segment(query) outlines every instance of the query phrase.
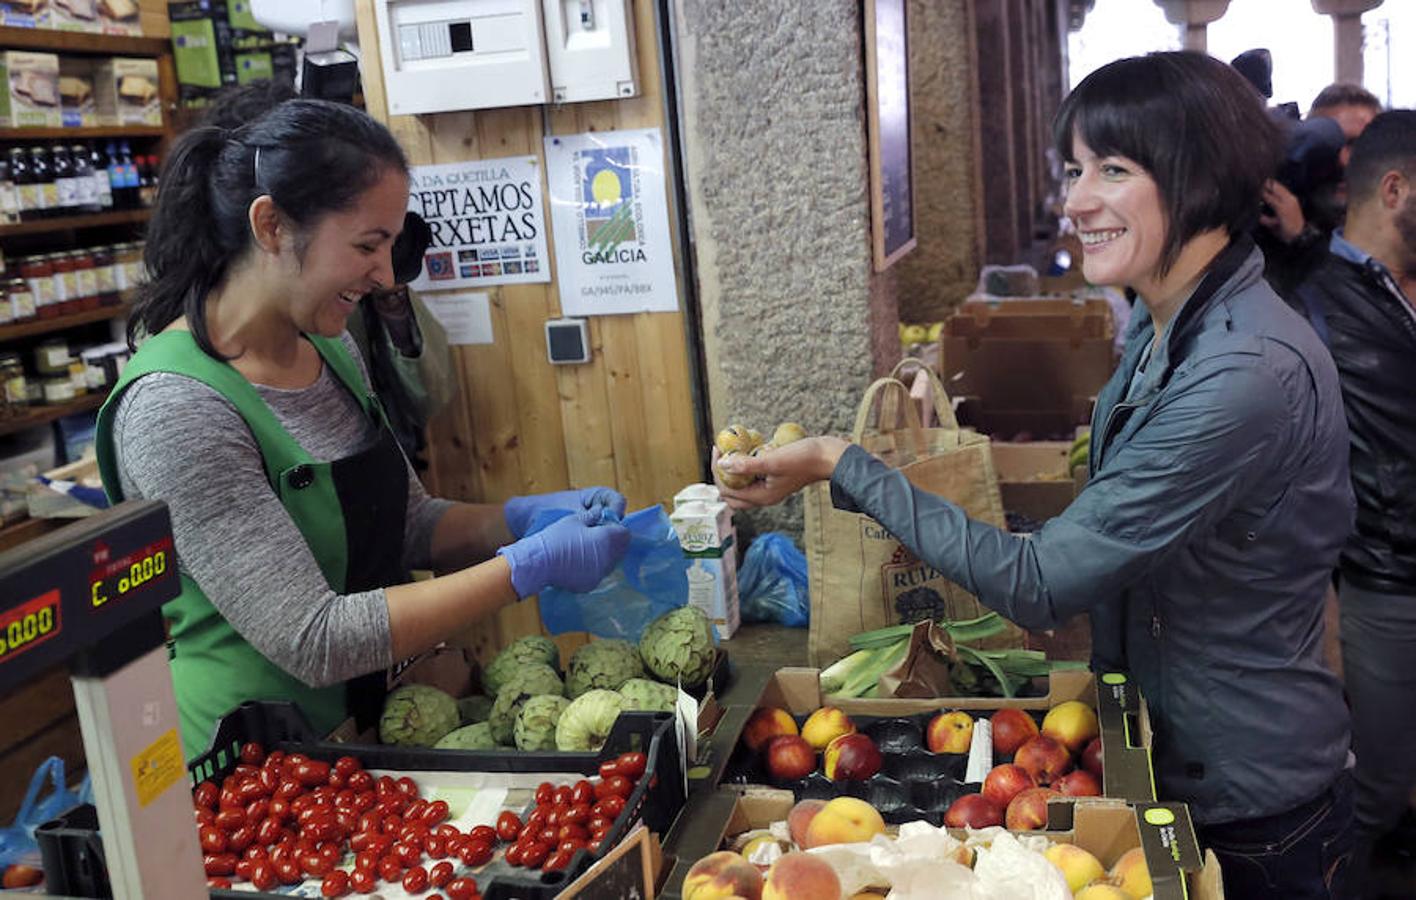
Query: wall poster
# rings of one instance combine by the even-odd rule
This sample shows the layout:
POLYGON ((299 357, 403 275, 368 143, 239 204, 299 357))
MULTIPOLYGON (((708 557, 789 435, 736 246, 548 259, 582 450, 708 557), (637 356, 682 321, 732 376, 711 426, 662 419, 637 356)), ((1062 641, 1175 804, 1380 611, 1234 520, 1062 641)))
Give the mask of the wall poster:
POLYGON ((875 271, 883 271, 915 246, 911 137, 906 0, 866 0, 864 17, 866 57, 868 138, 869 142, 873 258, 875 271))

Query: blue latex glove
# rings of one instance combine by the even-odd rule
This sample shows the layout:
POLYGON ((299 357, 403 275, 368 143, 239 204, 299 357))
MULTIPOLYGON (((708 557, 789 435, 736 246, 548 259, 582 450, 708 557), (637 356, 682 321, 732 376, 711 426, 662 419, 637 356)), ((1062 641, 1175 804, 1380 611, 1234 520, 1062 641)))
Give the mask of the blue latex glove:
POLYGON ((539 593, 547 587, 552 586, 575 593, 583 593, 597 586, 616 566, 628 548, 631 536, 629 530, 615 521, 602 521, 601 509, 579 509, 534 534, 499 549, 496 553, 508 560, 513 586, 521 599, 539 593))
POLYGON ((535 515, 542 510, 596 511, 599 507, 613 511, 615 520, 623 519, 626 509, 626 499, 618 492, 608 487, 594 487, 581 489, 513 497, 506 501, 503 508, 505 520, 514 537, 523 538, 535 515))

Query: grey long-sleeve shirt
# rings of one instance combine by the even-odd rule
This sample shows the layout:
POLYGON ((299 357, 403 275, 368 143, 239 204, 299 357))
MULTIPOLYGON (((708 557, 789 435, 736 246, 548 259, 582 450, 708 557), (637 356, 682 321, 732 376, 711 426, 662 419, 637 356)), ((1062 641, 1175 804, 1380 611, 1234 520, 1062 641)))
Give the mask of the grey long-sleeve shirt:
MULTIPOLYGON (((163 500, 170 508, 179 568, 200 586, 212 604, 251 645, 279 667, 311 686, 326 686, 392 664, 387 600, 383 589, 339 595, 330 587, 302 535, 268 482, 256 440, 235 408, 210 387, 181 375, 155 372, 136 381, 122 395, 114 419, 114 441, 122 489, 126 497, 163 500)), ((254 386, 292 438, 319 461, 333 461, 363 449, 376 437, 376 428, 327 365, 312 386, 293 390, 254 386)), ((428 567, 433 529, 452 502, 429 497, 410 468, 404 560, 407 569, 428 567)), ((359 363, 367 384, 363 360, 346 333, 343 342, 359 363)))

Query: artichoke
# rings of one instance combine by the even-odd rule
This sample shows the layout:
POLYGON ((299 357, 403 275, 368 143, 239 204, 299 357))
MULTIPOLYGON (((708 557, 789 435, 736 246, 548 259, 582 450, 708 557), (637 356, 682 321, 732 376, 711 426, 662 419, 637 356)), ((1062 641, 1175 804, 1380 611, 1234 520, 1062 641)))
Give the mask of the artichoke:
POLYGON ((687 688, 702 684, 711 672, 715 658, 715 651, 712 627, 706 615, 698 607, 684 606, 673 610, 657 618, 646 627, 640 639, 639 647, 645 666, 656 678, 671 684, 678 683, 687 688))
POLYGON ((604 744, 619 714, 625 707, 625 699, 614 690, 592 689, 573 700, 562 713, 556 727, 555 743, 557 750, 586 752, 599 750, 604 744))
POLYGON ((543 663, 555 669, 559 663, 559 651, 553 641, 543 636, 530 636, 516 640, 500 653, 485 670, 483 674, 483 687, 488 696, 495 697, 511 675, 522 666, 529 663, 543 663))
POLYGON ((618 690, 626 702, 626 710, 638 710, 656 712, 673 712, 677 704, 677 687, 646 679, 634 678, 624 683, 618 690))
POLYGON ((487 721, 493 701, 490 697, 479 694, 475 694, 460 698, 457 702, 462 726, 464 726, 487 721))
POLYGON ((513 736, 516 748, 523 751, 556 750, 556 728, 560 718, 570 701, 561 696, 542 695, 532 697, 524 703, 514 721, 513 736))
POLYGON ((630 679, 644 676, 644 668, 637 650, 626 641, 610 639, 593 641, 584 645, 573 654, 567 667, 566 680, 566 693, 574 699, 592 689, 614 690, 630 679))
POLYGON ((460 725, 460 719, 457 702, 451 695, 431 686, 414 684, 400 687, 391 692, 385 700, 379 724, 379 736, 382 743, 416 747, 429 747, 460 725))
POLYGON ((524 664, 503 681, 498 693, 512 687, 518 688, 523 692, 535 695, 549 694, 564 695, 565 691, 563 682, 557 672, 549 666, 538 662, 524 664))
POLYGON ((496 750, 498 746, 492 736, 489 723, 481 722, 456 729, 443 737, 434 745, 434 749, 473 750, 496 750))
POLYGON ((526 702, 536 696, 562 696, 558 694, 539 694, 523 690, 514 685, 508 685, 499 693, 490 713, 488 722, 493 737, 499 745, 512 746, 514 738, 514 727, 517 716, 526 702))

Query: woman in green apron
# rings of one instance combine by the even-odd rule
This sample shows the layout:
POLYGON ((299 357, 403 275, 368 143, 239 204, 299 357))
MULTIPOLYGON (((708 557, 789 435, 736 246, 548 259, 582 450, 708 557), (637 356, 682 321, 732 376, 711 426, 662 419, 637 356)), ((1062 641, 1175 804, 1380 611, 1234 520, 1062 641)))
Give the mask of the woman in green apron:
POLYGON ((184 748, 189 756, 206 749, 215 720, 246 699, 294 699, 319 730, 329 730, 353 711, 377 710, 379 692, 350 679, 380 671, 549 586, 586 591, 611 570, 627 546, 623 497, 606 487, 514 498, 501 505, 456 503, 426 496, 397 445, 344 324, 362 295, 392 282, 390 250, 404 219, 409 185, 406 159, 388 131, 365 114, 343 105, 295 99, 238 128, 202 127, 182 135, 169 155, 144 255, 150 278, 137 299, 129 333, 151 335, 135 353, 99 415, 98 454, 105 487, 113 501, 138 497, 168 502, 184 591, 166 607, 184 748), (542 508, 574 511, 532 536, 525 531, 542 508), (409 584, 414 567, 452 573, 409 584))

